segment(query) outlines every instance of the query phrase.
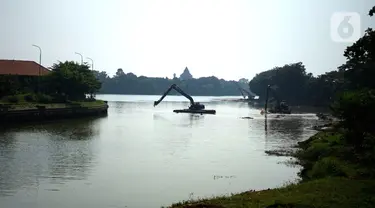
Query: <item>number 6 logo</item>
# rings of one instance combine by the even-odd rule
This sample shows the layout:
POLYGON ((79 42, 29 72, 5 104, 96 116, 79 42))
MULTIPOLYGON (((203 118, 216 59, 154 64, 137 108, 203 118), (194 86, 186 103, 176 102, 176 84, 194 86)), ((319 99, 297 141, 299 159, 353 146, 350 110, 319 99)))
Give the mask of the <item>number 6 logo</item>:
POLYGON ((331 39, 336 42, 355 42, 359 39, 361 34, 360 27, 360 16, 358 13, 352 12, 335 12, 331 17, 331 39))

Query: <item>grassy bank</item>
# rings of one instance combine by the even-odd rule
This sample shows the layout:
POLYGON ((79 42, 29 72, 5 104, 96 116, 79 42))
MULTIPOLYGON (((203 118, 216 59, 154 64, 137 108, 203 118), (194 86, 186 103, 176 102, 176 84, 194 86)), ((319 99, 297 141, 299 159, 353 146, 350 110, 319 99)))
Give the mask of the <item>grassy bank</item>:
POLYGON ((343 178, 334 177, 321 179, 289 185, 285 187, 260 191, 251 191, 233 195, 228 197, 220 197, 198 201, 178 203, 170 206, 174 208, 184 207, 195 208, 237 208, 241 207, 256 208, 286 207, 301 208, 313 208, 317 207, 338 208, 367 207, 372 207, 375 201, 372 190, 375 188, 375 180, 354 180, 343 178))
POLYGON ((90 108, 91 107, 96 107, 105 106, 106 104, 104 101, 100 100, 73 101, 59 102, 54 100, 50 97, 45 95, 38 95, 40 96, 29 94, 21 94, 23 95, 18 95, 3 97, 0 101, 0 105, 9 106, 9 110, 18 110, 37 109, 37 106, 45 106, 45 108, 49 109, 58 108, 62 108, 77 107, 77 106, 90 108))
POLYGON ((279 188, 260 191, 252 191, 231 195, 233 196, 219 197, 196 201, 191 201, 174 204, 170 207, 176 208, 183 207, 195 208, 202 207, 218 208, 251 207, 300 207, 335 207, 339 208, 360 207, 372 207, 375 202, 375 186, 373 161, 372 150, 367 153, 357 151, 352 146, 347 144, 343 138, 346 135, 344 130, 337 129, 330 132, 322 132, 318 133, 309 139, 298 144, 299 150, 291 154, 298 159, 298 163, 303 167, 299 174, 302 180, 296 184, 292 184, 279 188))

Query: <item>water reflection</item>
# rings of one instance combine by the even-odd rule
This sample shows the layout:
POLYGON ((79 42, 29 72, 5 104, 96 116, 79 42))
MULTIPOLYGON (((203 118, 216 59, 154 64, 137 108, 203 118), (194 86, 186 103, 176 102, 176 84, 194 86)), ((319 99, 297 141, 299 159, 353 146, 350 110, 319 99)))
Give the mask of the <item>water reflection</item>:
POLYGON ((112 108, 112 104, 115 111, 115 113, 120 114, 122 114, 124 112, 126 103, 121 101, 117 101, 119 102, 110 102, 108 103, 112 108))
POLYGON ((188 148, 190 144, 193 137, 193 132, 197 131, 193 128, 202 124, 204 119, 204 115, 193 114, 183 113, 178 114, 174 113, 153 113, 153 119, 158 122, 154 122, 154 133, 158 138, 158 144, 162 147, 162 151, 167 155, 175 158, 179 158, 188 148), (172 128, 165 128, 169 126, 172 128))
MULTIPOLYGON (((0 150, 2 149, 13 148, 10 146, 14 144, 14 133, 2 132, 0 132, 0 150)), ((1 150, 0 152, 1 154, 1 150)))
POLYGON ((267 115, 269 116, 265 116, 264 122, 265 136, 265 141, 266 149, 273 148, 276 144, 278 147, 283 146, 289 146, 295 143, 302 138, 304 132, 307 120, 301 116, 279 115, 271 115, 273 116, 267 115))
POLYGON ((203 123, 205 115, 192 114, 191 113, 189 117, 190 119, 190 125, 188 126, 193 127, 193 125, 199 125, 197 124, 201 125, 203 123))
POLYGON ((154 113, 153 116, 153 120, 158 121, 165 121, 169 122, 169 120, 165 118, 165 117, 158 113, 154 113))
POLYGON ((165 125, 161 125, 165 122, 169 124, 169 125, 173 125, 177 127, 188 127, 192 128, 193 126, 200 125, 203 123, 204 117, 206 115, 192 114, 186 113, 174 114, 170 114, 164 115, 161 113, 154 113, 153 116, 153 120, 163 123, 154 123, 157 125, 160 125, 162 129, 165 125))
MULTIPOLYGON (((181 101, 163 102, 154 109, 153 103, 159 96, 149 97, 147 102, 138 102, 127 99, 130 96, 119 96, 118 102, 109 102, 109 117, 93 120, 70 120, 0 132, 0 207, 26 207, 25 204, 37 203, 37 207, 54 207, 58 208, 73 207, 153 207, 183 200, 190 193, 194 192, 194 196, 200 197, 225 194, 250 189, 262 189, 277 186, 283 181, 295 177, 298 170, 276 164, 283 158, 264 157, 265 143, 273 149, 292 142, 297 139, 305 139, 307 134, 299 135, 308 120, 303 116, 290 115, 284 118, 270 118, 266 121, 257 109, 253 109, 244 103, 207 103, 206 108, 218 110, 216 115, 180 114, 173 113, 173 109, 182 109, 189 105, 185 98, 181 101), (240 119, 245 116, 253 117, 254 119, 240 119), (1 197, 5 195, 13 195, 9 197, 1 197)), ((143 100, 142 96, 136 100, 143 100)))
POLYGON ((201 123, 204 119, 204 115, 194 114, 183 114, 181 117, 181 121, 180 126, 183 127, 187 127, 191 128, 196 125, 201 124, 201 123))
POLYGON ((22 167, 18 166, 13 166, 9 161, 13 158, 14 158, 15 153, 14 148, 15 148, 14 141, 15 134, 11 133, 1 132, 0 135, 0 191, 0 197, 3 196, 13 195, 15 187, 20 187, 23 183, 24 182, 18 180, 17 173, 19 173, 22 167))
POLYGON ((68 122, 64 122, 36 125, 33 127, 24 127, 0 133, 0 196, 12 195, 20 190, 25 190, 29 192, 32 190, 38 190, 40 184, 45 180, 53 184, 59 184, 63 183, 67 180, 80 180, 85 179, 88 175, 90 170, 95 163, 96 147, 93 139, 99 134, 99 130, 94 128, 98 121, 90 120, 72 120, 68 122))

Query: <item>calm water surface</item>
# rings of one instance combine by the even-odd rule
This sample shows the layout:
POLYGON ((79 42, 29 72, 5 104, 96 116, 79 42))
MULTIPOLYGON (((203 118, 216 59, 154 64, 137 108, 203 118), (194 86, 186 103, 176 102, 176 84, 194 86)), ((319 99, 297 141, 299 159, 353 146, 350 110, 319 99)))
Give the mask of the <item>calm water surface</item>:
POLYGON ((207 109, 216 109, 217 115, 174 114, 172 110, 186 108, 189 104, 183 97, 169 96, 155 108, 152 103, 160 96, 108 95, 98 95, 97 98, 108 100, 109 108, 108 116, 103 118, 70 120, 18 127, 0 131, 0 208, 58 208, 151 207, 158 207, 194 197, 205 197, 249 190, 276 187, 296 178, 297 169, 279 163, 290 159, 283 157, 266 156, 265 151, 284 147, 305 139, 316 132, 306 129, 317 123, 316 117, 312 114, 292 114, 281 118, 269 117, 266 122, 258 109, 254 109, 243 103, 217 102, 218 97, 194 97, 196 101, 204 102, 207 109), (245 116, 255 117, 251 120, 240 119, 245 116))

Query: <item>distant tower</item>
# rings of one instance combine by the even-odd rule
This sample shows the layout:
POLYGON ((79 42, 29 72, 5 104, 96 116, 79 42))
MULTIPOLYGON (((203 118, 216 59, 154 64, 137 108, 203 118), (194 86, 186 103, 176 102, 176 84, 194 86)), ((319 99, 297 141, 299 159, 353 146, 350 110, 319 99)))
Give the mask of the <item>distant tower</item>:
POLYGON ((180 80, 186 80, 194 78, 193 77, 189 71, 190 70, 186 67, 183 72, 180 76, 180 78, 179 76, 180 80))
POLYGON ((178 78, 176 77, 176 73, 173 74, 173 79, 174 79, 178 78))

